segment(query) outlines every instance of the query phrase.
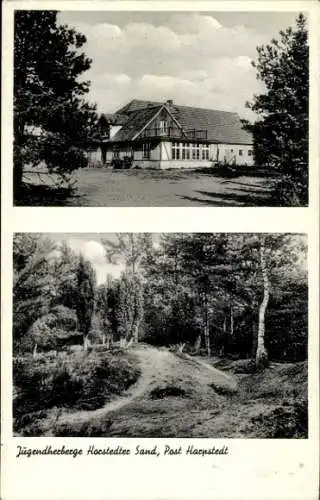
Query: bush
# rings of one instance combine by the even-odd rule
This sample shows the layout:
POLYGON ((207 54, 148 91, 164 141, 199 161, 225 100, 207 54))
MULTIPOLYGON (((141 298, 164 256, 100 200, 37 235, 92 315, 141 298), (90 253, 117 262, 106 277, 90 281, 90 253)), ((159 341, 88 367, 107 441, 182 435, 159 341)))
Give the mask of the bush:
POLYGON ((15 358, 13 366, 13 379, 17 392, 13 405, 13 413, 15 420, 15 431, 23 427, 28 415, 55 407, 66 407, 91 410, 101 407, 112 394, 120 394, 136 381, 140 372, 134 365, 132 359, 124 356, 113 356, 105 352, 101 353, 93 351, 89 353, 83 351, 74 353, 61 353, 53 360, 44 355, 35 360, 31 358, 15 358))
POLYGON ((114 169, 128 169, 132 167, 132 163, 133 161, 131 157, 127 156, 126 156, 122 158, 114 158, 111 163, 114 169))
POLYGON ((279 406, 268 412, 251 418, 251 422, 255 429, 255 433, 264 438, 308 438, 308 403, 306 399, 302 399, 296 401, 291 404, 287 402, 281 406, 279 406))

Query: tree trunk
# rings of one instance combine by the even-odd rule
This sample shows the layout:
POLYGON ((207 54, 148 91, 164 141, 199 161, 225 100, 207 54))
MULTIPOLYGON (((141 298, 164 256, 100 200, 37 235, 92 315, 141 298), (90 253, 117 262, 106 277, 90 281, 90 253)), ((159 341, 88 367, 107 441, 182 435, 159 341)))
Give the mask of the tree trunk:
POLYGON ((134 342, 137 343, 138 343, 139 339, 139 327, 138 325, 134 325, 132 331, 132 337, 134 342))
POLYGON ((193 354, 195 355, 199 353, 201 344, 201 336, 200 333, 196 339, 194 346, 193 354))
POLYGON ((208 307, 208 299, 206 291, 203 296, 203 329, 205 344, 207 354, 210 358, 211 354, 210 337, 210 336, 208 307))
POLYGON ((33 349, 33 358, 36 358, 37 352, 37 343, 35 343, 33 349))
POLYGON ((270 288, 265 257, 265 243, 263 237, 260 242, 260 262, 263 280, 263 298, 259 310, 259 315, 258 332, 257 339, 256 362, 256 366, 259 368, 264 368, 268 363, 268 359, 267 352, 265 346, 265 315, 269 300, 270 288))
POLYGON ((89 340, 87 335, 83 335, 83 343, 84 351, 87 351, 89 346, 89 340))
POLYGON ((206 321, 206 324, 204 326, 204 332, 205 344, 208 357, 212 356, 211 355, 210 338, 209 331, 209 327, 206 321))
POLYGON ((178 347, 178 352, 182 354, 183 352, 184 346, 185 348, 185 343, 180 343, 178 347))
POLYGON ((21 198, 22 183, 23 175, 23 161, 19 154, 16 154, 14 159, 13 178, 13 198, 14 204, 20 200, 21 198))
POLYGON ((234 332, 234 319, 233 310, 233 306, 232 297, 230 300, 230 335, 233 336, 234 332))
POLYGON ((134 341, 134 337, 131 337, 129 341, 126 346, 127 349, 130 348, 134 341))

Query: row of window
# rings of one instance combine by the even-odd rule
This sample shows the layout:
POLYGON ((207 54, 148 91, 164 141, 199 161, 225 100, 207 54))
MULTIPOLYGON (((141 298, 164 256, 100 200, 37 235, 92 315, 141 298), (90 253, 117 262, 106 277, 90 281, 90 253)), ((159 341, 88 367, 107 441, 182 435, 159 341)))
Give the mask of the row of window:
POLYGON ((209 144, 193 143, 172 143, 172 159, 175 160, 185 159, 188 160, 209 160, 209 144))
MULTIPOLYGON (((235 150, 231 148, 232 149, 228 150, 226 148, 226 153, 235 153, 236 155, 237 151, 233 151, 235 150)), ((244 152, 244 150, 243 149, 239 149, 238 151, 239 156, 243 156, 244 152)), ((252 156, 253 155, 253 151, 252 150, 248 150, 248 156, 252 156)))
MULTIPOLYGON (((209 160, 209 145, 200 143, 187 143, 177 142, 172 144, 171 148, 172 154, 172 160, 209 160)), ((143 159, 150 159, 151 153, 151 144, 147 142, 142 144, 143 159)), ((235 150, 233 148, 229 149, 226 149, 225 152, 227 155, 231 153, 235 155, 238 151, 238 156, 243 156, 244 152, 244 149, 235 150)), ((253 151, 248 149, 248 156, 253 156, 253 151)))

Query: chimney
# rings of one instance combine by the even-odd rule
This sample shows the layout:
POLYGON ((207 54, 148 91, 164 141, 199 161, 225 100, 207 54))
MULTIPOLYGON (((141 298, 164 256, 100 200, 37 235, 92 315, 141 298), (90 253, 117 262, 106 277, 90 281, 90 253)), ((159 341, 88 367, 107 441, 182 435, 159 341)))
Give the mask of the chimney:
POLYGON ((166 104, 168 107, 172 107, 173 105, 173 100, 169 99, 171 100, 167 100, 166 103, 166 104))

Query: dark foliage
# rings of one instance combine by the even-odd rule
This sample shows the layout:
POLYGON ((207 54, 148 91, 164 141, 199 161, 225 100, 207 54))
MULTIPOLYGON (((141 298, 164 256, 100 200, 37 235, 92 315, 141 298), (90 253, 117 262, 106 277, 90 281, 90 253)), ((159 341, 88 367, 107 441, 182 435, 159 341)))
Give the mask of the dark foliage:
POLYGON ((287 206, 304 206, 308 204, 308 119, 309 97, 309 59, 308 36, 305 17, 301 13, 296 20, 296 26, 280 32, 279 40, 273 39, 269 45, 258 47, 258 61, 253 64, 257 71, 257 77, 265 83, 266 93, 255 96, 253 103, 247 105, 261 117, 254 124, 247 126, 254 134, 254 144, 255 160, 258 166, 264 165, 280 174, 280 179, 276 184, 276 192, 279 204, 287 206))
POLYGON ((262 431, 263 437, 272 439, 281 438, 285 439, 292 438, 306 438, 308 435, 308 403, 306 399, 302 399, 296 401, 291 404, 282 405, 268 412, 251 419, 251 422, 257 432, 262 431))
POLYGON ((139 371, 133 364, 131 360, 123 357, 110 355, 106 352, 100 353, 92 352, 87 354, 81 352, 81 356, 75 354, 61 355, 51 361, 47 356, 39 357, 36 361, 30 358, 15 358, 13 370, 14 382, 18 394, 13 403, 14 427, 17 432, 28 423, 31 416, 38 418, 45 416, 43 411, 56 407, 67 407, 75 409, 83 409, 92 410, 100 407, 114 394, 119 394, 125 390, 138 379, 139 371))
POLYGON ((59 174, 62 180, 68 180, 72 171, 87 164, 84 149, 90 143, 92 132, 95 128, 97 118, 94 108, 85 101, 84 96, 88 91, 90 83, 77 79, 90 68, 91 62, 79 49, 87 42, 83 35, 68 27, 57 25, 57 11, 16 10, 15 15, 14 38, 14 199, 19 203, 22 192, 23 172, 26 165, 36 165, 43 161, 51 173, 59 174))

